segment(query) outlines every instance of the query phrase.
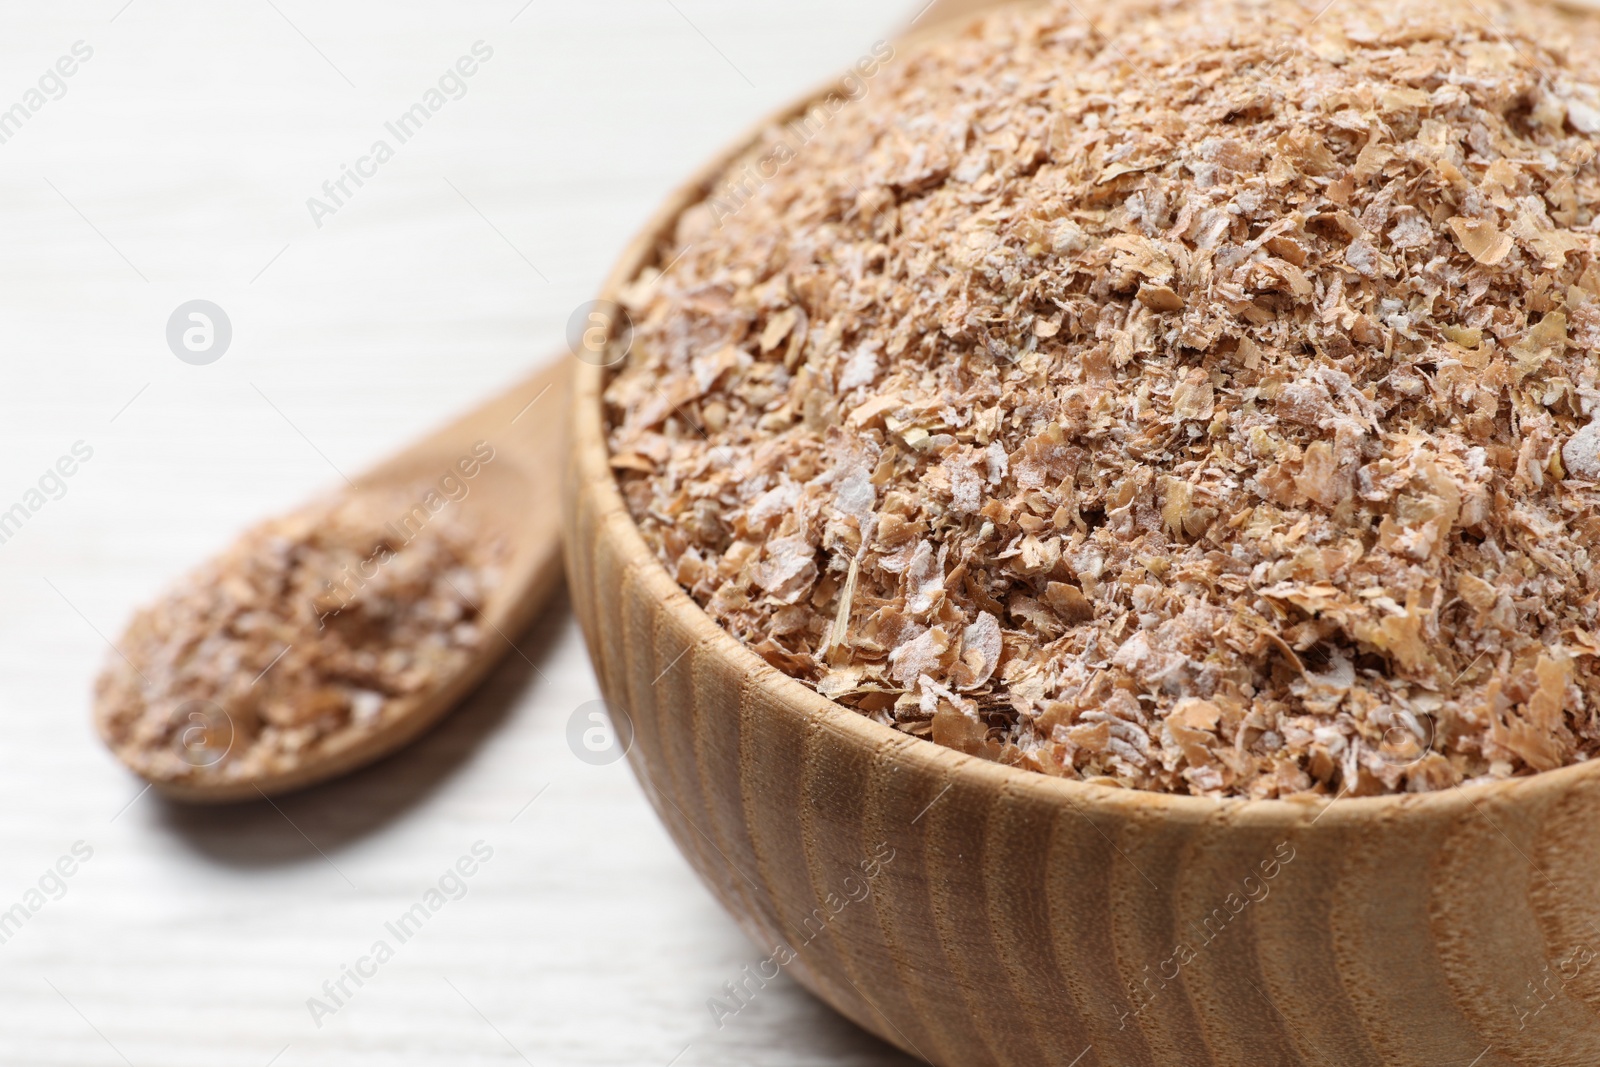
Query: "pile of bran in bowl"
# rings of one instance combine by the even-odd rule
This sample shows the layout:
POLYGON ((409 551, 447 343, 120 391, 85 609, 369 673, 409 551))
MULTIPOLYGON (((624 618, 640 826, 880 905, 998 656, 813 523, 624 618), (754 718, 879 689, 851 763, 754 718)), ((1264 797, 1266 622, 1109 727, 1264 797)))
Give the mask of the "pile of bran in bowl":
POLYGON ((633 352, 606 392, 613 462, 632 516, 665 567, 728 633, 820 693, 907 733, 1034 771, 1168 792, 1253 798, 1422 791, 1534 773, 1589 759, 1600 745, 1595 579, 1600 311, 1594 208, 1600 200, 1600 85, 1592 20, 1532 6, 1339 4, 1313 23, 1296 3, 1207 2, 1096 8, 1057 3, 882 64, 857 100, 770 127, 687 212, 627 294, 633 352))

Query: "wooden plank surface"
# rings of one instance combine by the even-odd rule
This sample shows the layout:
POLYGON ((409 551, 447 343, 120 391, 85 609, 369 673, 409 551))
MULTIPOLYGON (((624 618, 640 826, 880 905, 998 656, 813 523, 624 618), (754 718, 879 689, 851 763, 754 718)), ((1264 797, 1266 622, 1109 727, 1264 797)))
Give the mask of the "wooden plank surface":
POLYGON ((710 1065, 907 1064, 783 980, 718 1029, 705 1003, 763 956, 718 908, 671 845, 622 763, 591 767, 568 750, 567 719, 598 692, 566 609, 527 638, 481 694, 422 745, 344 782, 269 804, 195 813, 146 794, 97 744, 87 719, 89 681, 132 608, 252 520, 292 505, 512 381, 561 342, 567 320, 665 191, 747 122, 864 53, 908 16, 902 0, 792 4, 730 0, 310 4, 307 0, 73 0, 7 8, 0 43, 0 111, 21 100, 79 41, 91 53, 0 146, 0 512, 19 502, 79 440, 94 452, 0 547, 0 908, 30 912, 0 943, 0 1062, 73 1065, 514 1063, 710 1065), (230 348, 211 365, 186 365, 167 348, 165 324, 177 305, 200 297, 222 306, 234 327, 230 348), (385 130, 481 40, 493 53, 405 144, 385 130), (383 138, 395 153, 316 225, 306 202, 383 138), (465 856, 474 874, 403 944, 387 929, 465 856), (395 952, 318 1021, 306 1004, 384 940, 395 952))

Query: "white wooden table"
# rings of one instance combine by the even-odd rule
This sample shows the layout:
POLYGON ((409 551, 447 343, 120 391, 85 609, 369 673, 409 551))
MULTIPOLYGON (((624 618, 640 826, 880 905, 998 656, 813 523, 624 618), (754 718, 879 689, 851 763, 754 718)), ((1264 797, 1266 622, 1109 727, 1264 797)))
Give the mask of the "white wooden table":
POLYGON ((192 811, 149 795, 100 748, 87 719, 90 681, 133 607, 256 518, 286 508, 514 379, 559 347, 566 321, 655 203, 701 159, 767 109, 856 59, 907 17, 907 0, 607 0, 603 3, 250 0, 11 0, 0 7, 0 112, 18 103, 0 151, 0 514, 20 502, 27 515, 0 547, 0 1064, 46 1065, 579 1064, 908 1064, 783 979, 719 1031, 705 1002, 764 953, 744 940, 679 858, 623 764, 593 768, 572 756, 563 737, 569 713, 598 694, 579 638, 562 604, 457 716, 410 751, 348 780, 270 804, 192 811), (230 348, 209 366, 180 362, 164 339, 169 314, 197 297, 222 306, 234 328, 230 348), (493 856, 403 945, 385 929, 479 841, 493 856), (404 145, 384 131, 481 40, 493 53, 404 145), (306 202, 382 137, 395 151, 316 226, 306 202), (315 1021, 307 1004, 382 939, 396 951, 315 1021), (94 453, 67 479, 40 478, 79 441, 94 453))

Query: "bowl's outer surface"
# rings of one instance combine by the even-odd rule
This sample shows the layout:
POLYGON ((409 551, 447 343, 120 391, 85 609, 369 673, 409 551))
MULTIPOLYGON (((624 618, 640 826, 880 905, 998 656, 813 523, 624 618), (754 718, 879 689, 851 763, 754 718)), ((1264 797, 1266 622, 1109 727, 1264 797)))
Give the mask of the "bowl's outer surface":
MULTIPOLYGON (((736 989, 707 990, 708 1009, 725 1024, 781 970, 884 1039, 935 1064, 1085 1067, 1369 1067, 1593 1067, 1600 1062, 1600 766, 1579 766, 1520 780, 1435 794, 1316 802, 1220 802, 1104 788, 990 764, 898 733, 829 701, 772 668, 718 627, 665 572, 628 516, 607 461, 601 395, 605 371, 582 365, 573 386, 573 454, 565 485, 566 561, 571 593, 607 702, 634 723, 632 762, 656 810, 696 870, 759 946, 760 962, 740 974, 736 989)), ((732 149, 671 198, 622 259, 607 285, 607 299, 652 260, 680 210, 700 198, 732 149)))

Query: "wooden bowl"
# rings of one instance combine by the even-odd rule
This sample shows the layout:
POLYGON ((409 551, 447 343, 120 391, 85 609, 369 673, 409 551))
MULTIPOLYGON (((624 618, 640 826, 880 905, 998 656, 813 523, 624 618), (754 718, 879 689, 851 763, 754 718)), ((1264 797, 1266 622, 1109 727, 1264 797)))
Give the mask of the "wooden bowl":
MULTIPOLYGON (((1327 801, 1220 801, 1109 788, 1008 768, 901 734, 828 700, 771 667, 715 624, 662 568, 627 513, 608 464, 601 399, 605 371, 581 365, 574 386, 572 459, 565 486, 566 564, 572 597, 608 704, 633 722, 632 762, 656 810, 691 863, 755 942, 762 958, 721 990, 706 990, 710 1012, 724 1025, 783 971, 863 1027, 928 1062, 942 1065, 1444 1067, 1600 1065, 1600 766, 1578 766, 1507 782, 1430 794, 1327 801)), ((668 201, 618 264, 602 295, 610 299, 653 258, 681 210, 704 197, 712 179, 753 135, 717 159, 668 201)))

